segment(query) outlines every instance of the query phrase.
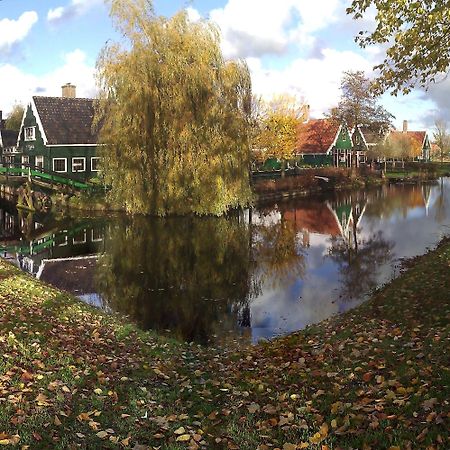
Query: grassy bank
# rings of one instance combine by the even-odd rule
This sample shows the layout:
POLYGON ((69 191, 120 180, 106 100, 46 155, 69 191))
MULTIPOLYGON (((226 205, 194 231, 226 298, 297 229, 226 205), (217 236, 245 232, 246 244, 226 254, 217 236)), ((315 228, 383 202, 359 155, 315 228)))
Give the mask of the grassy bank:
POLYGON ((0 362, 0 445, 30 448, 208 448, 248 449, 352 448, 369 449, 448 448, 449 388, 448 359, 450 299, 450 244, 447 240, 435 251, 410 263, 410 269, 398 279, 376 293, 370 301, 354 310, 287 337, 246 349, 206 349, 180 344, 137 330, 117 317, 102 314, 67 295, 43 285, 4 262, 0 262, 0 350, 3 356, 0 362))

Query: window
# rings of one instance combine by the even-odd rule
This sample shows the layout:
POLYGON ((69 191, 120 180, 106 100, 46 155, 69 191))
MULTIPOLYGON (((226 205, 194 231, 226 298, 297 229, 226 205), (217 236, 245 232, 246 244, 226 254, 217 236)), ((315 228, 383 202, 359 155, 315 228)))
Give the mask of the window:
POLYGON ((101 228, 95 229, 94 227, 91 231, 92 234, 91 237, 92 242, 99 242, 103 240, 103 231, 101 228))
POLYGON ((80 172, 84 172, 85 170, 85 166, 86 158, 82 157, 75 157, 77 158, 72 158, 72 171, 73 173, 80 172))
POLYGON ((27 155, 23 155, 22 158, 22 168, 25 168, 28 164, 29 166, 29 156, 27 155))
POLYGON ((35 128, 37 127, 25 127, 25 131, 24 140, 27 141, 34 141, 35 139, 35 128))
POLYGON ((54 158, 53 161, 53 171, 56 172, 62 173, 67 172, 67 159, 65 158, 54 158))
POLYGON ((91 171, 94 172, 98 172, 99 170, 99 166, 100 158, 98 157, 92 157, 91 160, 91 171))
POLYGON ((36 167, 43 169, 44 167, 44 156, 40 155, 37 155, 35 159, 35 163, 36 167))
POLYGON ((86 230, 82 230, 82 231, 76 233, 73 238, 73 243, 74 245, 87 243, 86 242, 86 230))

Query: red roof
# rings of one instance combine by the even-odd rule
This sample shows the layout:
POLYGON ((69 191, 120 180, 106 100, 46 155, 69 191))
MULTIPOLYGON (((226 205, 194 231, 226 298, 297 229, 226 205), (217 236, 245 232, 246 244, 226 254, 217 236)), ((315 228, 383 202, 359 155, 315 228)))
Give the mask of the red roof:
POLYGON ((409 131, 405 132, 401 131, 392 131, 390 134, 395 137, 396 136, 406 135, 409 136, 418 142, 420 142, 421 147, 423 143, 426 135, 426 131, 409 131))
POLYGON ((340 229, 335 217, 330 209, 323 203, 306 203, 296 202, 294 207, 282 211, 283 218, 293 224, 296 230, 301 231, 309 231, 310 233, 314 233, 336 237, 340 235, 340 229))
POLYGON ((326 153, 332 145, 339 129, 339 124, 329 119, 316 119, 308 121, 308 122, 299 126, 298 133, 298 142, 296 151, 298 154, 315 153, 326 153))

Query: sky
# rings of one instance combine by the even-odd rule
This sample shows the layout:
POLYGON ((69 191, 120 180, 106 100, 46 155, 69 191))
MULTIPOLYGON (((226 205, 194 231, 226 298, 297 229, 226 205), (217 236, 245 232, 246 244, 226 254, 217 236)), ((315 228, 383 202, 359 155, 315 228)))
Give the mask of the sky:
MULTIPOLYGON (((254 93, 266 99, 285 93, 297 96, 310 105, 312 117, 320 118, 339 102, 342 73, 347 70, 364 70, 368 76, 373 76, 372 67, 383 60, 384 50, 376 46, 363 50, 353 41, 359 30, 370 30, 374 28, 373 10, 361 21, 355 21, 344 13, 350 0, 154 0, 156 14, 170 16, 182 8, 187 8, 191 19, 207 18, 219 25, 222 35, 222 49, 226 58, 245 58, 250 66, 254 93)), ((0 108, 6 116, 16 102, 26 104, 33 95, 60 96, 63 83, 71 82, 77 86, 77 95, 81 97, 94 97, 96 92, 95 77, 95 64, 99 53, 106 43, 120 41, 120 37, 114 29, 103 0, 0 0, 0 108)), ((450 120, 450 79, 425 89, 417 89, 407 96, 393 97, 386 93, 379 101, 395 116, 394 125, 400 129, 404 120, 408 120, 410 129, 428 129, 432 132, 435 119, 450 120)))

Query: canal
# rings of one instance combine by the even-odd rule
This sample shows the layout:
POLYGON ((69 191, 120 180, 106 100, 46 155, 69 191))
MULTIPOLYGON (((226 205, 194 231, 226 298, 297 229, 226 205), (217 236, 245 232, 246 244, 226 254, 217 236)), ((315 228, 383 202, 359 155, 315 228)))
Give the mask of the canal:
POLYGON ((341 192, 280 203, 221 218, 157 218, 116 216, 98 217, 39 215, 19 213, 5 201, 0 202, 0 245, 2 256, 43 281, 73 293, 84 301, 110 312, 119 312, 144 329, 152 329, 180 340, 208 345, 235 340, 251 343, 292 332, 359 305, 375 289, 399 274, 402 259, 422 254, 450 232, 450 178, 429 184, 385 186, 364 192, 341 192))

